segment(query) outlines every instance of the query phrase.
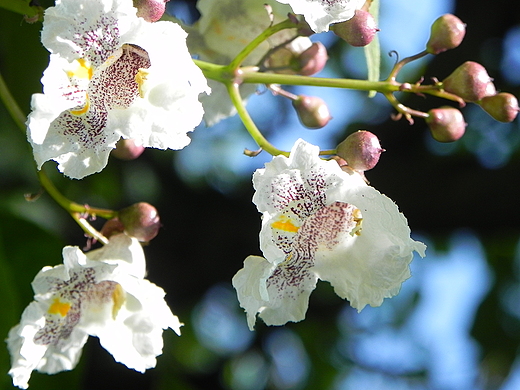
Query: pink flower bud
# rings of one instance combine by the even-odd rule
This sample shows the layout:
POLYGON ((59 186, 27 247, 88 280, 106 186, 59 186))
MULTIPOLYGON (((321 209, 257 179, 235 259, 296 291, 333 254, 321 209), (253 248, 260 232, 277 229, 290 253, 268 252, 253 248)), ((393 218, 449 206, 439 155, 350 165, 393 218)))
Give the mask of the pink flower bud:
POLYGON ((457 17, 451 14, 445 14, 440 17, 432 24, 431 29, 430 37, 426 47, 427 52, 431 54, 438 54, 447 50, 458 47, 464 38, 466 30, 466 25, 457 17))
POLYGON ((462 113, 456 108, 446 106, 430 110, 428 113, 429 115, 426 120, 433 138, 440 142, 452 142, 458 140, 464 135, 466 124, 462 113))
POLYGON ((297 99, 292 102, 293 106, 297 113, 301 123, 306 127, 313 129, 323 128, 331 119, 329 110, 325 102, 320 97, 312 97, 303 95, 299 95, 297 99))
POLYGON ((154 206, 144 202, 139 202, 119 211, 118 216, 119 220, 122 224, 126 233, 130 236, 134 237, 143 242, 148 242, 156 236, 161 225, 159 216, 154 206))
POLYGON ((335 34, 348 43, 353 46, 359 47, 368 45, 373 39, 378 30, 374 17, 369 12, 362 10, 357 10, 352 18, 346 21, 332 25, 331 24, 331 29, 335 34))
POLYGON ((300 69, 298 73, 305 76, 310 76, 315 74, 321 71, 325 66, 328 59, 327 50, 325 46, 320 42, 314 42, 308 49, 301 53, 299 57, 300 69))
POLYGON ((154 22, 160 19, 164 13, 166 4, 164 4, 170 0, 133 0, 134 7, 138 9, 137 16, 140 17, 149 22, 154 22))
POLYGON ((512 122, 516 117, 519 111, 519 107, 517 98, 513 95, 509 93, 498 93, 498 94, 491 96, 484 97, 479 103, 482 108, 490 115, 496 120, 502 122, 512 122))
POLYGON ((374 168, 378 162, 381 154, 384 150, 381 147, 379 140, 376 135, 368 131, 360 130, 351 134, 337 146, 337 155, 344 160, 345 160, 349 167, 358 172, 363 172, 374 168))
POLYGON ((445 91, 456 95, 468 102, 476 102, 487 96, 491 96, 496 94, 496 89, 491 78, 483 66, 475 62, 467 61, 456 69, 442 82, 442 86, 445 91))
POLYGON ((144 150, 144 146, 135 144, 134 140, 128 139, 120 139, 116 144, 116 148, 112 150, 111 154, 118 159, 127 161, 136 159, 142 154, 144 150))

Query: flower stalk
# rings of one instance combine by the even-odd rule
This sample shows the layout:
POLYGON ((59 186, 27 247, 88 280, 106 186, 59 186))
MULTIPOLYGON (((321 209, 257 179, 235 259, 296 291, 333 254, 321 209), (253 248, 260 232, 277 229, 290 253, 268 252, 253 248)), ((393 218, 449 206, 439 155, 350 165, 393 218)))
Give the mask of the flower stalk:
MULTIPOLYGON (((36 172, 41 185, 57 204, 67 211, 83 230, 88 235, 105 244, 109 243, 107 239, 89 224, 84 215, 97 216, 107 219, 111 219, 117 216, 117 212, 112 210, 91 207, 73 202, 67 198, 56 188, 43 169, 36 172)), ((0 72, 0 98, 15 123, 20 130, 25 133, 26 129, 26 117, 14 98, 7 85, 3 77, 0 72)))
POLYGON ((15 123, 21 131, 25 133, 25 125, 26 117, 16 102, 7 85, 1 73, 0 74, 0 98, 15 123))

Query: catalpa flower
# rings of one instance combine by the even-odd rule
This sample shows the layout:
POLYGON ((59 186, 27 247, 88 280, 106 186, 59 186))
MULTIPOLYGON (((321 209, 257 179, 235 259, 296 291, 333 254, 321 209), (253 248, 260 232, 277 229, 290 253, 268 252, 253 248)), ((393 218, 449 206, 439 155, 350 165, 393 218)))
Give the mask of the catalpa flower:
POLYGON ((265 257, 249 256, 244 262, 244 267, 233 277, 233 285, 237 291, 240 305, 246 310, 249 328, 253 329, 257 314, 269 325, 282 325, 289 321, 297 322, 304 319, 310 295, 319 279, 330 282, 338 296, 348 300, 352 306, 360 311, 367 305, 380 306, 384 298, 391 297, 398 293, 403 282, 411 276, 409 266, 415 251, 424 257, 426 246, 410 238, 410 231, 406 220, 392 200, 366 184, 359 174, 343 172, 335 161, 322 161, 318 155, 318 148, 298 139, 289 156, 277 156, 263 169, 257 170, 252 179, 256 190, 253 200, 259 211, 263 214, 260 241, 261 249, 265 257))
POLYGON ((35 370, 50 374, 73 369, 76 365, 89 335, 98 337, 102 346, 113 355, 114 359, 139 372, 155 366, 157 356, 161 354, 163 344, 162 335, 163 329, 171 328, 179 335, 181 324, 164 301, 164 291, 144 278, 145 270, 145 260, 143 251, 138 241, 125 235, 112 236, 107 246, 85 254, 76 247, 64 247, 63 252, 63 264, 53 267, 44 267, 37 275, 32 284, 36 299, 23 311, 20 323, 10 330, 7 342, 12 362, 11 375, 15 386, 27 388, 31 372, 35 370))
POLYGON ((51 52, 49 65, 42 78, 45 94, 33 94, 32 111, 28 119, 28 138, 33 147, 34 154, 39 170, 44 162, 51 159, 57 161, 59 170, 69 177, 78 179, 101 170, 106 166, 109 154, 121 137, 134 139, 137 144, 147 147, 181 149, 190 142, 187 133, 201 122, 203 111, 197 95, 208 90, 207 83, 199 68, 194 65, 185 43, 186 33, 177 25, 171 22, 150 23, 137 16, 131 0, 57 0, 56 5, 45 12, 42 40, 45 47, 51 52))
POLYGON ((290 5, 294 13, 303 15, 306 21, 313 30, 318 33, 328 31, 330 24, 342 22, 351 19, 354 15, 355 11, 362 8, 366 0, 277 0, 278 2, 290 5))

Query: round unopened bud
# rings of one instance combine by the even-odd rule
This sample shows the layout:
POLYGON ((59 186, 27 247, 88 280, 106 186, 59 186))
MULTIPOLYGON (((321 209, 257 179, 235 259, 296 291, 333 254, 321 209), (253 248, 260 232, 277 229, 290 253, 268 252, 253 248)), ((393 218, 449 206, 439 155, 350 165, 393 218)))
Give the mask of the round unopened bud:
POLYGON ((139 157, 143 152, 145 148, 141 145, 136 145, 134 140, 130 139, 120 139, 116 144, 116 148, 111 151, 112 155, 117 158, 126 161, 133 160, 139 157))
POLYGON ((346 21, 332 25, 331 26, 331 30, 339 37, 348 43, 353 46, 359 47, 368 45, 373 39, 378 30, 375 19, 369 12, 362 10, 356 10, 354 16, 350 19, 346 21))
POLYGON ((428 113, 429 115, 426 120, 433 138, 440 142, 452 142, 458 140, 464 135, 466 124, 462 113, 456 108, 446 106, 430 110, 428 113))
POLYGON ((156 236, 161 225, 159 216, 154 206, 144 202, 139 202, 119 211, 118 218, 124 227, 124 231, 130 236, 137 238, 140 242, 148 242, 156 236))
POLYGON ((133 0, 133 5, 137 10, 137 16, 140 17, 149 22, 154 22, 160 19, 164 13, 166 4, 164 4, 170 0, 133 0))
POLYGON ((300 58, 303 53, 312 47, 312 43, 308 37, 297 37, 289 42, 276 48, 265 60, 264 65, 269 71, 282 74, 299 74, 303 66, 305 65, 300 58))
POLYGON ((513 95, 509 93, 498 93, 498 94, 491 96, 484 97, 479 103, 482 108, 490 115, 496 120, 502 122, 512 122, 516 117, 519 111, 519 107, 517 98, 513 95))
POLYGON ((313 43, 309 48, 302 52, 298 59, 300 64, 300 69, 298 73, 305 76, 310 76, 315 74, 321 71, 325 66, 328 59, 327 50, 325 46, 319 41, 313 43))
POLYGON ((442 81, 442 86, 445 91, 456 95, 468 102, 476 102, 487 96, 491 96, 496 94, 496 89, 484 66, 472 61, 467 61, 454 70, 446 79, 442 81))
POLYGON ((438 54, 447 50, 458 47, 464 38, 466 30, 466 26, 457 16, 450 14, 446 14, 441 16, 432 24, 431 29, 430 37, 426 47, 427 52, 431 54, 438 54))
POLYGON ((299 95, 292 103, 302 124, 307 128, 316 129, 321 128, 328 124, 331 118, 328 107, 322 99, 318 97, 299 95))
POLYGON ((375 134, 365 130, 360 130, 351 134, 337 146, 337 155, 341 158, 346 161, 347 165, 355 171, 362 172, 372 169, 378 163, 381 153, 385 150, 381 148, 379 140, 375 134))

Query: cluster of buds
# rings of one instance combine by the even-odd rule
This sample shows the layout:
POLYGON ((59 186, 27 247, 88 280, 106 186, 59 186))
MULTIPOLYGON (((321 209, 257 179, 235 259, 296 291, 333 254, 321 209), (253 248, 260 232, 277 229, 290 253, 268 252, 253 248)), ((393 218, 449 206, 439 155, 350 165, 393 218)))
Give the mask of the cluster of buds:
MULTIPOLYGON (((410 90, 422 94, 427 93, 457 101, 462 108, 466 103, 474 103, 479 105, 496 120, 503 122, 512 122, 516 117, 519 110, 517 98, 510 93, 497 93, 495 86, 485 67, 475 62, 467 61, 454 70, 448 77, 441 81, 434 79, 435 83, 429 86, 418 83, 414 86, 405 83, 401 85, 402 90, 410 90)), ((391 94, 386 95, 399 113, 398 117, 404 116, 412 123, 411 117, 416 116, 424 118, 434 139, 440 142, 452 142, 461 138, 464 134, 467 126, 461 111, 454 107, 445 106, 432 109, 425 113, 408 108, 401 104, 391 94)), ((457 16, 446 14, 440 17, 432 24, 430 36, 424 51, 414 56, 408 57, 398 62, 394 67, 389 78, 394 82, 398 72, 405 64, 429 54, 436 55, 459 46, 465 37, 466 26, 457 16)))
POLYGON ((155 237, 156 237, 161 226, 160 219, 156 208, 148 203, 142 202, 134 204, 119 211, 117 217, 107 221, 100 232, 103 236, 108 238, 115 234, 124 232, 129 236, 133 237, 142 242, 149 242, 155 237))
MULTIPOLYGON (((328 59, 328 55, 326 47, 320 42, 312 42, 305 36, 300 35, 309 33, 304 29, 298 29, 298 37, 290 39, 285 43, 273 49, 265 55, 261 63, 262 70, 276 73, 309 76, 319 73, 325 66, 328 59)), ((278 85, 270 85, 269 88, 276 94, 290 99, 295 110, 302 125, 310 129, 316 129, 324 127, 330 121, 331 117, 328 107, 323 99, 315 96, 297 95, 291 93, 283 89, 278 85)), ((296 18, 295 21, 301 24, 296 18)))
MULTIPOLYGON (((448 77, 437 85, 443 90, 460 98, 465 102, 478 104, 490 115, 496 120, 502 122, 510 122, 515 119, 519 111, 518 100, 512 94, 503 92, 497 93, 493 80, 488 74, 484 66, 472 61, 469 61, 464 63, 452 72, 448 77)), ((429 111, 426 121, 435 140, 442 142, 449 142, 457 140, 464 134, 466 125, 462 114, 458 109, 451 107, 442 107, 429 111)))

